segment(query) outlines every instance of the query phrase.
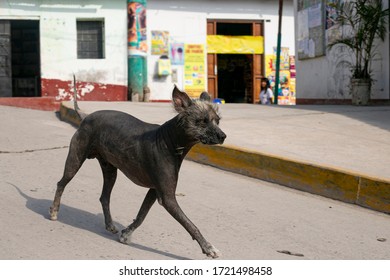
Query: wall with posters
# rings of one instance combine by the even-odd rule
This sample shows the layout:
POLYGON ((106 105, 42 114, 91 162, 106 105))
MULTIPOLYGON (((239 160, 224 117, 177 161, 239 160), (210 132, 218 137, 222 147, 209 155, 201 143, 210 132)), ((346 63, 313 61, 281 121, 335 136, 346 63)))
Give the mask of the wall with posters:
MULTIPOLYGON (((350 97, 349 81, 351 76, 350 69, 351 62, 353 58, 343 46, 336 47, 331 50, 326 49, 326 45, 333 40, 342 36, 342 30, 337 26, 335 26, 332 20, 335 16, 335 11, 327 4, 335 0, 313 0, 309 1, 303 0, 294 0, 294 7, 297 43, 296 41, 296 69, 297 73, 296 90, 298 93, 298 103, 322 103, 350 104, 350 97), (322 22, 317 22, 314 17, 320 11, 323 18, 322 22)), ((390 91, 389 87, 390 75, 389 65, 390 61, 389 54, 390 50, 389 45, 389 34, 388 32, 385 41, 378 46, 378 54, 373 63, 373 72, 375 82, 372 87, 372 99, 381 100, 390 100, 390 91)), ((389 0, 383 0, 384 8, 389 7, 389 0)))
MULTIPOLYGON (((203 88, 207 90, 207 19, 240 20, 264 20, 264 52, 271 55, 277 40, 278 8, 278 1, 267 1, 245 0, 241 1, 173 0, 148 0, 145 12, 142 6, 135 3, 128 6, 125 0, 96 0, 83 3, 75 0, 63 1, 36 0, 30 1, 0 1, 0 20, 32 20, 39 21, 40 42, 40 65, 42 96, 49 96, 61 100, 73 98, 72 74, 76 74, 80 98, 87 100, 127 100, 128 82, 128 54, 146 55, 148 67, 148 82, 151 92, 150 100, 170 101, 173 84, 177 84, 180 88, 192 91, 194 96, 203 88), (101 21, 104 28, 104 57, 99 59, 79 59, 77 55, 77 20, 101 21), (128 9, 139 19, 133 22, 127 18, 128 9), (186 51, 192 49, 198 52, 187 52, 191 59, 186 61, 186 51), (140 25, 140 29, 134 29, 131 23, 140 25), (145 23, 144 11, 147 15, 145 23)), ((294 33, 293 0, 284 0, 283 35, 282 44, 290 49, 290 53, 294 53, 294 33)))
MULTIPOLYGON (((220 0, 212 1, 201 0, 197 1, 163 0, 148 0, 147 11, 148 41, 151 50, 148 57, 148 83, 151 90, 151 101, 166 101, 171 99, 173 84, 177 84, 179 88, 189 91, 194 98, 203 90, 207 90, 207 19, 242 20, 264 20, 264 53, 273 55, 273 49, 277 41, 278 19, 278 1, 257 1, 253 0, 237 1, 224 1, 220 0), (158 75, 158 68, 159 60, 164 56, 168 56, 171 63, 171 75, 158 75)), ((289 48, 290 53, 295 54, 293 6, 293 0, 284 0, 283 35, 282 44, 289 48)))

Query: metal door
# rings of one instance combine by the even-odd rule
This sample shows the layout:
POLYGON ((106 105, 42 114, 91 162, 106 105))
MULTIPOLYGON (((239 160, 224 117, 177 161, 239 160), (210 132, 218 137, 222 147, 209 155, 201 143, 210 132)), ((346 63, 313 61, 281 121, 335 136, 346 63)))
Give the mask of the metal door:
POLYGON ((11 47, 11 30, 10 21, 4 20, 0 20, 0 97, 12 97, 12 80, 11 47))

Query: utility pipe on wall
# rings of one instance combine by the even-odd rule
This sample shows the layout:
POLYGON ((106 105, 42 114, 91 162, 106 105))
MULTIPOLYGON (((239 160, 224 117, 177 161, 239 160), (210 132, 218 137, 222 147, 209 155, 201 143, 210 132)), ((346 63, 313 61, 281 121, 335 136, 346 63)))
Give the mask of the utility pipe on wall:
POLYGON ((281 43, 281 36, 282 18, 283 4, 283 0, 279 0, 279 17, 278 30, 277 41, 276 60, 276 72, 274 94, 274 104, 278 104, 279 85, 280 79, 280 63, 281 43))

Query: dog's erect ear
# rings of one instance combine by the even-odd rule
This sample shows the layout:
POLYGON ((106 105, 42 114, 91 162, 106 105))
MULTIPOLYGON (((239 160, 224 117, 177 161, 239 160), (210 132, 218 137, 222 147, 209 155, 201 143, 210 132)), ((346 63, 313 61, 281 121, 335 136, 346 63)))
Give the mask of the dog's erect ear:
POLYGON ((184 110, 191 105, 192 105, 192 101, 188 95, 184 92, 181 91, 175 86, 172 93, 172 98, 175 110, 178 112, 180 112, 184 110))
POLYGON ((211 98, 209 94, 205 91, 200 95, 200 100, 202 101, 206 101, 210 102, 211 100, 211 98))

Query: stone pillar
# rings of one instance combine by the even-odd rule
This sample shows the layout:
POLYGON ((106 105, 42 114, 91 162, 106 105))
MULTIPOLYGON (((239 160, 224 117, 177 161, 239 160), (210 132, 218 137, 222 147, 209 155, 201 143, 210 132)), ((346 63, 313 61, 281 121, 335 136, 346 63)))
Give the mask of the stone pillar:
POLYGON ((128 100, 136 102, 148 101, 149 97, 149 91, 147 83, 147 45, 146 36, 147 32, 146 23, 146 6, 147 0, 127 0, 128 22, 128 100))

